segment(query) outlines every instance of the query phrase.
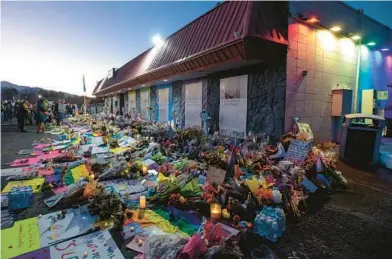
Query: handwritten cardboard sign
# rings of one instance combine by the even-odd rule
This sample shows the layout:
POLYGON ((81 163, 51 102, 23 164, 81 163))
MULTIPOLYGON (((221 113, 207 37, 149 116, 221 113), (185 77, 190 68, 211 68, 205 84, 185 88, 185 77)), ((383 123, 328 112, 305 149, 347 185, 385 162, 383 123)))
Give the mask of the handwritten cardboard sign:
POLYGON ((285 157, 284 160, 290 161, 291 162, 296 165, 299 165, 304 162, 304 161, 307 156, 308 151, 310 147, 310 142, 293 139, 291 142, 285 157))
POLYGON ((210 166, 207 173, 207 182, 214 183, 214 182, 219 184, 223 182, 225 178, 226 172, 227 171, 214 167, 210 166))
POLYGON ((2 238, 1 241, 1 258, 10 258, 30 252, 39 249, 41 246, 39 236, 39 232, 37 218, 31 218, 15 222, 13 227, 2 230, 1 233, 2 238))
POLYGON ((51 258, 72 259, 78 258, 91 259, 101 258, 114 259, 124 259, 124 257, 115 243, 110 234, 107 230, 95 232, 72 240, 70 240, 50 247, 50 252, 51 258), (87 252, 87 256, 85 256, 85 252, 87 252))
POLYGON ((58 214, 62 212, 56 212, 47 214, 38 219, 40 238, 42 246, 48 246, 59 242, 66 239, 85 233, 93 227, 94 221, 90 214, 86 211, 81 212, 79 209, 67 209, 66 214, 64 219, 58 219, 58 214))

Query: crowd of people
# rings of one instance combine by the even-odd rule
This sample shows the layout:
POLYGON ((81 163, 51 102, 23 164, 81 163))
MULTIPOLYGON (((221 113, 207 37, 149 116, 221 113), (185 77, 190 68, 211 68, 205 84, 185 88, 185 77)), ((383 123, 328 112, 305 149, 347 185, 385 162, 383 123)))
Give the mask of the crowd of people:
POLYGON ((17 119, 18 127, 21 132, 26 132, 25 127, 26 124, 33 125, 33 120, 37 128, 36 132, 38 133, 45 132, 45 123, 56 123, 58 126, 62 123, 65 117, 74 116, 79 113, 78 106, 75 104, 66 104, 64 99, 61 99, 56 102, 56 104, 51 104, 48 100, 40 98, 33 104, 26 100, 19 100, 15 102, 7 101, 8 100, 1 102, 1 121, 4 122, 11 121, 15 118, 17 119))

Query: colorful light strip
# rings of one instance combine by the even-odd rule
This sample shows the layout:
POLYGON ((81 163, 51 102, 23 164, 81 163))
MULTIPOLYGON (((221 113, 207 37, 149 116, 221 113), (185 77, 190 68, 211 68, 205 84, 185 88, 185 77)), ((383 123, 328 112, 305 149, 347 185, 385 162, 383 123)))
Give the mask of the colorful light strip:
POLYGON ((353 35, 351 38, 351 39, 356 40, 358 40, 362 38, 358 35, 353 35))
POLYGON ((330 31, 337 32, 342 30, 341 27, 337 26, 335 26, 329 29, 332 30, 330 31))

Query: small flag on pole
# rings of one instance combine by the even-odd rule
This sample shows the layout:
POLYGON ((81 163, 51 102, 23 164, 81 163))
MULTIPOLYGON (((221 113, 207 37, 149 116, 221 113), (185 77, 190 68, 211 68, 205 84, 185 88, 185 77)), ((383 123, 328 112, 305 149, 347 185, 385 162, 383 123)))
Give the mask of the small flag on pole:
POLYGON ((84 114, 86 114, 87 110, 87 102, 86 89, 85 78, 83 74, 83 86, 84 98, 83 113, 84 114))
POLYGON ((86 93, 86 89, 85 80, 84 74, 83 76, 83 92, 86 93))

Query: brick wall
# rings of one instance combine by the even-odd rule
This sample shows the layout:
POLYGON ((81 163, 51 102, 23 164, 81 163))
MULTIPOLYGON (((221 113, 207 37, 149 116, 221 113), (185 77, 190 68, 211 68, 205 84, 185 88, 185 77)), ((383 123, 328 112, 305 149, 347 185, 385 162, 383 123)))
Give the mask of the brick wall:
POLYGON ((346 86, 353 89, 355 87, 357 52, 356 48, 351 40, 337 38, 331 33, 292 20, 289 24, 289 45, 287 59, 287 80, 286 95, 285 118, 285 132, 289 131, 292 125, 293 117, 298 116, 302 122, 309 123, 313 131, 316 138, 320 140, 331 140, 332 136, 332 118, 331 116, 332 88, 346 86), (307 70, 307 75, 303 76, 303 70, 307 70))

